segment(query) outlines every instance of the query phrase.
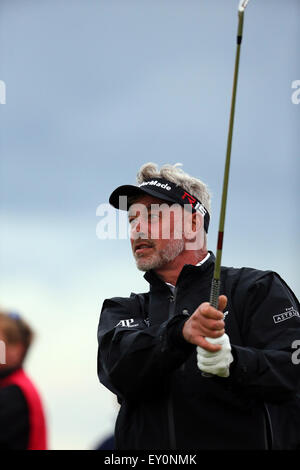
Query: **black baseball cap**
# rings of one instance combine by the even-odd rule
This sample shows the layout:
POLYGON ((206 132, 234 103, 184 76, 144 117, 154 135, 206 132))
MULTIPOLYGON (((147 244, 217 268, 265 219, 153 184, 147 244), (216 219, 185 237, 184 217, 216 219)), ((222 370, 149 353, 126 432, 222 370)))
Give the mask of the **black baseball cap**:
POLYGON ((139 185, 122 185, 115 189, 110 196, 109 202, 114 208, 127 211, 132 203, 132 198, 145 194, 148 194, 154 197, 164 200, 168 202, 177 203, 183 206, 187 204, 191 206, 193 212, 200 212, 204 218, 204 228, 207 233, 210 219, 208 211, 199 200, 177 184, 163 178, 153 178, 143 182, 139 185), (122 196, 127 198, 123 199, 122 200, 122 196))

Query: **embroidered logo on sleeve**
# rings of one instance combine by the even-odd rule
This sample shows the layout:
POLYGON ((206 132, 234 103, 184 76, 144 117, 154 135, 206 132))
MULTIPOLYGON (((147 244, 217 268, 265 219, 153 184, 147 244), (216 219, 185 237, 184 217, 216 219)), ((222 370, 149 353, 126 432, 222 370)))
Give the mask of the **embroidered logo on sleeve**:
POLYGON ((276 324, 289 319, 296 316, 296 317, 300 317, 300 316, 299 312, 292 307, 288 308, 286 308, 285 311, 279 314, 273 316, 274 323, 276 324))
POLYGON ((115 326, 118 327, 118 326, 125 327, 134 327, 138 326, 138 323, 134 323, 134 319, 125 319, 127 320, 122 320, 115 326))

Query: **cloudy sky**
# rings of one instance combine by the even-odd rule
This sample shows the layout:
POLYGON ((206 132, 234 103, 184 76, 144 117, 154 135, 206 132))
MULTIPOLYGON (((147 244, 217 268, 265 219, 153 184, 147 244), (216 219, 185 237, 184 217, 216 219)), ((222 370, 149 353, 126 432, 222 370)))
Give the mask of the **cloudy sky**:
MULTIPOLYGON (((132 259, 128 240, 98 240, 96 231, 100 218, 96 213, 98 205, 106 203, 112 190, 120 184, 134 183, 138 168, 148 160, 160 164, 181 162, 185 171, 205 181, 212 192, 212 219, 209 234, 209 248, 215 252, 234 64, 238 0, 9 0, 0 2, 0 80, 6 84, 6 103, 0 106, 0 306, 21 312, 36 330, 37 338, 27 362, 27 368, 42 393, 48 419, 50 447, 54 449, 91 449, 112 429, 116 411, 115 398, 98 383, 96 372, 96 331, 102 302, 106 298, 147 290, 147 285, 132 259)), ((299 152, 300 94, 292 86, 300 77, 299 43, 300 37, 300 4, 298 0, 252 0, 246 11, 237 100, 223 259, 224 265, 249 266, 278 271, 299 297, 299 152)))

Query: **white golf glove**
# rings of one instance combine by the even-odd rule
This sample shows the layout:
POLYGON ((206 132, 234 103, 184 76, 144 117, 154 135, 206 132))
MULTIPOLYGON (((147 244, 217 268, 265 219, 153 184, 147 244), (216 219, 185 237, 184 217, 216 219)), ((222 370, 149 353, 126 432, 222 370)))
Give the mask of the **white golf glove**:
POLYGON ((222 377, 229 377, 229 366, 233 361, 233 357, 231 353, 231 348, 230 341, 228 336, 225 332, 221 337, 217 338, 206 338, 206 340, 213 344, 220 344, 223 348, 216 352, 210 352, 206 350, 201 347, 197 346, 197 363, 198 367, 201 371, 222 377))

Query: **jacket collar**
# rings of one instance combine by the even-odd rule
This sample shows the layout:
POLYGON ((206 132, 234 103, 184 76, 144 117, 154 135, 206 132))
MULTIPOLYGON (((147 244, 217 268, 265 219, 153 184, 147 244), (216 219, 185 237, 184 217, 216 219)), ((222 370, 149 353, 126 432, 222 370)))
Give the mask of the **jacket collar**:
MULTIPOLYGON (((195 265, 188 264, 184 265, 181 271, 177 280, 176 287, 184 278, 191 276, 191 277, 198 276, 212 269, 212 265, 214 265, 215 261, 215 257, 213 253, 209 250, 210 256, 207 261, 199 266, 195 265)), ((144 275, 145 280, 150 283, 151 290, 155 288, 155 289, 160 288, 160 289, 164 288, 169 288, 167 284, 160 278, 154 270, 148 270, 144 275)))

